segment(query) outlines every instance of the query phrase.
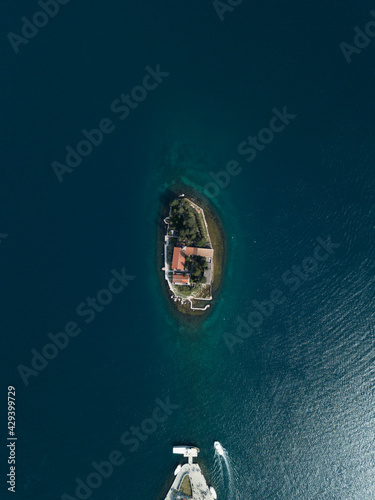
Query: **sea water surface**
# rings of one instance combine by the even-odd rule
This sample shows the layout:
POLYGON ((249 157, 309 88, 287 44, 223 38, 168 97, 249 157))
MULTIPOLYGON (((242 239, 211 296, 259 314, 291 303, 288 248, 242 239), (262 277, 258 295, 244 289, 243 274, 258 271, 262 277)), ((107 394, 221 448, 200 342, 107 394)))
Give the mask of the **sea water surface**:
MULTIPOLYGON (((279 499, 375 499, 374 444, 374 186, 374 113, 375 41, 369 43, 347 63, 338 44, 353 43, 354 29, 371 21, 371 1, 315 2, 245 0, 220 19, 211 0, 68 3, 15 55, 6 34, 21 31, 21 16, 32 18, 38 2, 22 0, 0 5, 2 36, 1 232, 0 257, 2 289, 2 386, 15 385, 17 394, 17 499, 34 500, 85 498, 104 500, 162 499, 179 459, 171 454, 174 444, 194 444, 201 449, 199 464, 222 500, 279 499), (243 168, 210 202, 222 220, 227 240, 227 258, 222 288, 205 320, 196 325, 173 316, 160 287, 160 257, 156 251, 159 203, 167 188, 184 183, 201 194, 212 172, 220 172, 233 159, 243 168), (64 160, 65 145, 76 146, 84 129, 92 130, 104 118, 111 118, 116 129, 59 184, 50 162, 64 160), (20 364, 31 367, 32 349, 39 351, 72 320, 82 332, 24 384, 17 369, 20 364), (284 110, 296 116, 250 163, 236 151, 240 143, 269 125, 275 109, 284 110), (142 83, 147 67, 157 68, 169 74, 123 121, 111 109, 112 102, 142 83), (114 270, 122 271, 135 278, 87 323, 75 308, 107 286, 114 270), (284 299, 247 338, 229 348, 226 341, 255 308, 254 302, 268 300, 273 290, 281 290, 284 299), (313 255, 319 240, 335 242, 334 251, 294 288, 282 278, 313 255), (77 479, 84 481, 117 449, 124 462, 92 487, 92 491, 76 490, 77 479), (168 402, 173 405, 169 416, 155 428, 150 420, 159 401, 168 402), (134 444, 120 442, 123 434, 143 425, 150 431, 134 444), (213 442, 218 439, 226 449, 225 461, 214 455, 213 442)), ((4 445, 1 451, 4 487, 7 453, 4 445)))

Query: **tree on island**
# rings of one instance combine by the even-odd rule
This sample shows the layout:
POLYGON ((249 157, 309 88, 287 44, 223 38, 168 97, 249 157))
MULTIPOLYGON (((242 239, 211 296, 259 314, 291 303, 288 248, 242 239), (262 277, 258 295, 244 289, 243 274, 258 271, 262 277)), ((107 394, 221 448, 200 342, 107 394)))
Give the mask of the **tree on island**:
POLYGON ((187 199, 182 199, 180 200, 173 200, 170 205, 171 209, 170 218, 170 226, 178 232, 178 242, 182 244, 200 246, 204 246, 207 244, 207 240, 202 237, 195 211, 191 206, 187 199))
POLYGON ((196 283, 205 283, 206 279, 204 275, 204 271, 208 269, 208 266, 205 258, 200 256, 199 256, 192 258, 190 263, 192 267, 192 271, 191 276, 192 281, 196 283))

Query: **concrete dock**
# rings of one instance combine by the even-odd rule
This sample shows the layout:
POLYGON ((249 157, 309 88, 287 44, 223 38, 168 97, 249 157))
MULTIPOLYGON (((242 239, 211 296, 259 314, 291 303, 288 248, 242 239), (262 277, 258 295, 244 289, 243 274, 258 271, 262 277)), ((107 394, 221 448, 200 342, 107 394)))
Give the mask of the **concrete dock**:
POLYGON ((166 497, 165 500, 216 500, 209 488, 198 464, 193 462, 193 458, 197 457, 200 449, 193 447, 176 447, 173 449, 174 453, 182 454, 188 459, 188 463, 181 466, 178 471, 176 476, 166 497), (186 475, 188 475, 190 481, 192 496, 188 496, 180 490, 183 481, 186 475))

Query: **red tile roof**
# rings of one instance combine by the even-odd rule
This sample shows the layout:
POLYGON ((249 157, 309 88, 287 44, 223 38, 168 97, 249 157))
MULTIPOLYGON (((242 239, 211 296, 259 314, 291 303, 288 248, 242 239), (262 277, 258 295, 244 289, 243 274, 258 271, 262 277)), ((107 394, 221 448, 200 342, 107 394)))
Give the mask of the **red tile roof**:
POLYGON ((173 253, 172 266, 172 270, 179 271, 183 271, 185 264, 185 255, 191 255, 200 256, 208 258, 213 258, 214 250, 212 249, 192 247, 174 247, 173 253))
POLYGON ((184 270, 185 262, 185 255, 180 247, 174 247, 173 254, 172 265, 172 269, 174 270, 178 270, 182 271, 184 270))
POLYGON ((213 257, 214 251, 213 249, 202 248, 192 247, 186 247, 184 250, 185 255, 193 255, 205 257, 213 257))
POLYGON ((185 276, 177 274, 174 274, 173 277, 173 283, 178 284, 189 284, 190 282, 189 275, 185 276))

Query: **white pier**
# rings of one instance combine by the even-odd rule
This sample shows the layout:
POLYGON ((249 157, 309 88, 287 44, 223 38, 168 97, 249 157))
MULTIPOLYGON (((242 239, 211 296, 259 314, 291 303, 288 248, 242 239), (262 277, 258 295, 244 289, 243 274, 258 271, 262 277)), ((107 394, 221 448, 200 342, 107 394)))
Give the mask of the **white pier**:
POLYGON ((207 484, 205 479, 198 464, 193 462, 193 459, 197 457, 199 452, 199 448, 188 446, 179 446, 173 448, 173 453, 183 455, 186 459, 187 457, 189 462, 176 469, 177 474, 165 499, 166 500, 215 500, 216 496, 213 495, 212 491, 207 484), (190 490, 191 495, 187 494, 187 490, 190 490))

